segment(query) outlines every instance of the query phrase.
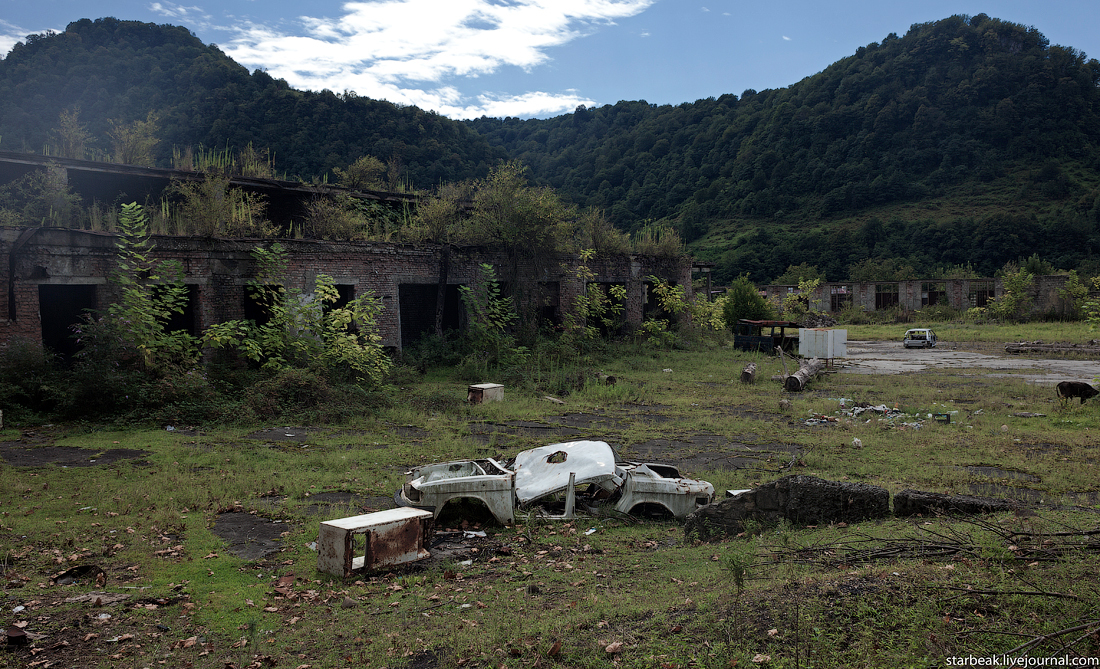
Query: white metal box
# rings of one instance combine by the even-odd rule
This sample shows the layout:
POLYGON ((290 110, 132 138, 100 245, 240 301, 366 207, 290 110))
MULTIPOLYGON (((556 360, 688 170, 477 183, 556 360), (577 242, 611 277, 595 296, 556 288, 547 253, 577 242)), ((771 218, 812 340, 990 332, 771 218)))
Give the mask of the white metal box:
POLYGON ((420 560, 431 556, 425 547, 429 541, 433 527, 433 513, 413 508, 398 508, 379 512, 321 522, 318 540, 318 570, 338 576, 347 577, 362 569, 372 569, 420 560))
POLYGON ((811 328, 799 328, 799 354, 804 357, 813 358, 830 359, 847 357, 847 330, 841 329, 811 328))
POLYGON ((483 383, 469 386, 468 393, 468 402, 473 404, 491 401, 503 401, 504 395, 504 385, 495 383, 483 383))

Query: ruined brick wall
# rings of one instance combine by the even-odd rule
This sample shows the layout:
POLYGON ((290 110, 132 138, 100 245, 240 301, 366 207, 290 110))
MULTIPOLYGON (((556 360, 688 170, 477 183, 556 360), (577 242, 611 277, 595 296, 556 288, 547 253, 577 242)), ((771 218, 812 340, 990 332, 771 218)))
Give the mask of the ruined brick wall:
MULTIPOLYGON (((102 309, 118 296, 107 279, 116 262, 115 236, 103 233, 49 228, 35 229, 0 228, 0 253, 6 262, 0 263, 3 288, 0 300, 0 345, 16 336, 42 341, 41 308, 39 286, 95 284, 95 307, 102 309)), ((318 274, 329 274, 337 285, 353 286, 355 296, 369 294, 381 299, 383 310, 378 324, 384 345, 400 348, 402 332, 400 294, 402 285, 422 286, 421 295, 431 295, 431 303, 412 307, 434 310, 435 291, 440 275, 442 248, 436 245, 300 240, 277 240, 288 251, 287 289, 312 294, 318 274)), ((245 287, 257 270, 250 252, 258 245, 269 246, 276 240, 224 239, 154 236, 154 258, 179 261, 184 270, 184 282, 195 288, 195 332, 213 324, 245 316, 245 287)), ((597 257, 590 264, 599 281, 623 283, 628 287, 627 320, 640 324, 644 307, 646 277, 653 275, 685 285, 690 293, 690 262, 634 256, 597 257)), ((568 309, 585 286, 577 276, 578 257, 563 256, 519 269, 519 275, 534 278, 562 309, 568 309)), ((480 263, 493 265, 500 279, 511 266, 505 256, 482 247, 458 248, 451 254, 447 285, 468 285, 478 279, 480 263)))

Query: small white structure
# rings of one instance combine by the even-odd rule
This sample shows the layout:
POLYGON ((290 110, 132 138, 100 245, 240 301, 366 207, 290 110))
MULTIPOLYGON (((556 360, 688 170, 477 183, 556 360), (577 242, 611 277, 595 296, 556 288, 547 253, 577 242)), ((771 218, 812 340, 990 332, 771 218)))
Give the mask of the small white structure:
POLYGON ((799 354, 807 358, 818 358, 828 360, 847 357, 847 330, 841 329, 815 328, 799 328, 799 354))
POLYGON ((425 547, 430 538, 435 518, 431 512, 413 508, 398 508, 379 512, 321 522, 317 544, 319 571, 346 578, 357 570, 372 569, 421 560, 431 556, 425 547))
POLYGON ((504 397, 504 385, 495 383, 484 383, 478 384, 470 385, 468 391, 468 403, 475 404, 491 401, 503 401, 504 397))

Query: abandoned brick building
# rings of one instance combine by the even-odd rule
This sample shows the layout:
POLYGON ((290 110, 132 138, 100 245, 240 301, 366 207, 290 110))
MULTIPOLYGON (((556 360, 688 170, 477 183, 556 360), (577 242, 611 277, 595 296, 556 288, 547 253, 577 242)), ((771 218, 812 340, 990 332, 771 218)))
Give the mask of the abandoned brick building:
MULTIPOLYGON (((0 279, 5 287, 0 293, 0 346, 18 337, 40 342, 63 355, 74 351, 70 328, 87 309, 102 309, 114 299, 116 287, 107 280, 116 262, 115 236, 109 233, 53 227, 1 227, 0 232, 0 279)), ((442 249, 440 245, 279 239, 289 255, 288 288, 311 294, 317 274, 332 276, 343 300, 369 293, 381 299, 384 308, 378 324, 384 345, 399 349, 434 329, 442 249)), ((255 272, 251 250, 273 240, 154 236, 156 258, 178 260, 183 266, 189 299, 185 310, 170 326, 197 334, 213 323, 257 316, 245 285, 255 272)), ((127 201, 141 200, 166 188, 173 178, 195 178, 192 173, 0 152, 0 185, 35 169, 63 170, 70 187, 87 201, 116 202, 123 192, 127 201)), ((623 255, 594 258, 587 263, 597 282, 626 287, 625 323, 639 325, 653 304, 649 283, 651 275, 685 287, 691 297, 691 260, 623 255)), ((542 318, 557 324, 587 283, 577 276, 578 257, 542 258, 543 267, 535 277, 541 297, 542 318)), ((444 301, 444 327, 461 328, 463 313, 458 287, 476 280, 482 262, 496 266, 499 274, 505 258, 489 248, 458 248, 450 254, 444 301)), ((316 189, 302 184, 264 179, 233 178, 234 185, 266 194, 272 220, 290 216, 316 189)), ((410 195, 357 191, 359 197, 401 202, 410 195)))
MULTIPOLYGON (((986 306, 989 300, 1005 294, 1001 278, 979 278, 973 279, 929 280, 925 279, 884 282, 834 282, 822 283, 810 298, 810 308, 816 311, 838 313, 850 305, 868 311, 895 309, 906 312, 915 312, 927 307, 940 305, 959 310, 986 306)), ((1032 317, 1063 316, 1071 311, 1071 305, 1059 294, 1068 279, 1066 275, 1035 276, 1030 291, 1030 312, 1032 317)), ((789 294, 798 291, 796 286, 770 285, 763 288, 767 299, 778 302, 789 294)))

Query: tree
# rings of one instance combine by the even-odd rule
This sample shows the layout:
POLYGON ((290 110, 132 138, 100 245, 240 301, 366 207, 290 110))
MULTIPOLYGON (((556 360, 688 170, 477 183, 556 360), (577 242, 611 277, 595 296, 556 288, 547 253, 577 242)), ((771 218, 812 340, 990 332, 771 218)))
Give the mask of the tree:
POLYGON ((527 184, 525 167, 514 161, 498 166, 485 178, 476 182, 469 222, 469 241, 503 248, 509 259, 504 278, 508 285, 508 290, 520 315, 520 323, 528 336, 533 336, 538 326, 537 319, 539 294, 536 277, 542 274, 557 253, 565 251, 575 236, 576 228, 575 208, 563 202, 554 190, 546 187, 532 187, 527 184))
POLYGON ((85 126, 79 123, 79 108, 75 107, 60 113, 59 125, 55 133, 55 139, 57 143, 57 152, 60 157, 76 159, 84 159, 87 146, 91 139, 91 134, 86 130, 85 126))
POLYGON ((155 113, 149 112, 144 121, 138 120, 128 123, 113 119, 109 121, 111 127, 107 134, 112 144, 113 162, 121 164, 154 167, 155 163, 154 151, 159 141, 156 136, 158 129, 158 119, 155 113))
POLYGON ((142 369, 161 374, 170 368, 189 369, 198 359, 197 339, 184 330, 169 331, 166 326, 173 315, 183 313, 187 300, 187 289, 183 282, 183 270, 179 261, 157 261, 152 256, 154 245, 149 236, 147 217, 138 203, 122 205, 118 221, 117 260, 118 266, 110 280, 121 289, 121 298, 107 307, 107 315, 113 326, 112 330, 137 351, 142 369))
POLYGON ((761 320, 767 320, 773 318, 772 310, 766 299, 762 296, 747 274, 743 274, 734 281, 722 299, 722 316, 726 325, 730 330, 734 330, 738 320, 742 319, 761 320))
POLYGON ((72 193, 67 181, 65 171, 49 165, 45 170, 35 170, 14 181, 0 186, 0 225, 25 226, 76 226, 81 220, 81 197, 72 193))
POLYGON ((804 262, 798 265, 789 265, 784 273, 771 282, 776 285, 797 285, 804 280, 817 280, 821 282, 825 281, 825 276, 817 266, 804 262))
POLYGON ((1076 271, 1071 270, 1065 283, 1058 291, 1058 295, 1063 301, 1062 318, 1076 320, 1081 318, 1083 304, 1088 296, 1088 288, 1080 279, 1076 271))
POLYGON ((338 168, 333 169, 338 185, 355 190, 378 189, 383 187, 383 177, 386 173, 387 167, 382 161, 372 156, 361 156, 345 170, 338 168))
POLYGON ((789 320, 796 321, 810 311, 810 303, 821 282, 820 278, 815 278, 811 280, 802 279, 798 283, 798 291, 790 294, 783 298, 782 304, 783 316, 789 320))
POLYGON ((1015 322, 1025 317, 1032 303, 1030 289, 1033 283, 1033 275, 1025 269, 1009 261, 1002 270, 1003 293, 1000 297, 992 298, 987 302, 986 312, 998 320, 1015 322))
POLYGON ((517 320, 513 299, 503 296, 492 265, 484 263, 479 266, 479 275, 471 286, 460 286, 459 291, 469 319, 468 336, 472 352, 471 359, 480 371, 487 372, 491 367, 521 365, 527 358, 527 348, 516 345, 515 337, 508 332, 508 327, 517 320))
POLYGON ((229 177, 213 173, 206 173, 201 181, 174 180, 170 193, 177 201, 176 210, 182 227, 190 233, 209 236, 244 236, 265 237, 274 235, 274 229, 264 216, 266 205, 265 198, 261 195, 247 192, 231 186, 229 177))

